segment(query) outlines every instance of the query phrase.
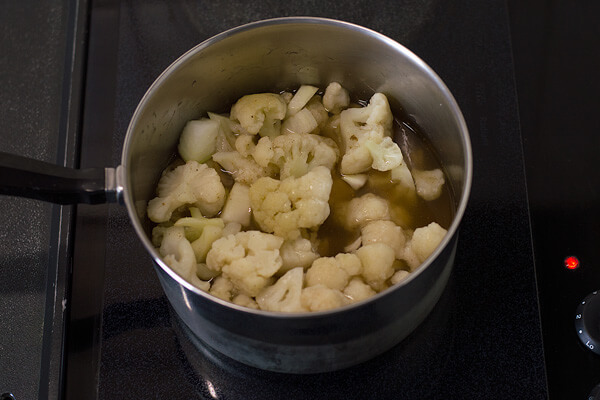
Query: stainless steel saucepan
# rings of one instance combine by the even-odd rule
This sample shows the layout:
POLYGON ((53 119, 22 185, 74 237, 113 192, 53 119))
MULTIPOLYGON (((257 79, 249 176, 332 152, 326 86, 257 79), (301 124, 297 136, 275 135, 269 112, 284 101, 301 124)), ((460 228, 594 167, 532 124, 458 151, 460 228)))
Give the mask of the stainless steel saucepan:
POLYGON ((135 231, 154 261, 154 267, 167 296, 177 314, 200 340, 223 354, 246 364, 273 371, 303 373, 330 371, 357 364, 385 351, 401 341, 423 321, 437 302, 451 273, 457 242, 459 225, 468 201, 472 175, 472 155, 467 127, 455 99, 442 81, 423 61, 397 42, 366 28, 335 20, 305 17, 294 17, 266 20, 241 26, 219 34, 193 48, 168 67, 151 86, 136 109, 127 132, 120 166, 113 168, 72 170, 6 154, 0 155, 0 193, 35 198, 62 204, 82 202, 95 203, 114 201, 124 203, 135 231), (242 95, 295 88, 305 83, 322 87, 335 80, 359 98, 368 99, 376 91, 388 95, 393 110, 401 106, 428 135, 439 156, 455 198, 455 214, 446 236, 431 256, 403 282, 365 301, 326 312, 287 314, 248 309, 223 301, 196 288, 174 273, 162 260, 150 240, 151 225, 145 214, 146 201, 154 197, 158 178, 175 153, 179 135, 186 121, 201 117, 208 111, 224 111, 242 95))

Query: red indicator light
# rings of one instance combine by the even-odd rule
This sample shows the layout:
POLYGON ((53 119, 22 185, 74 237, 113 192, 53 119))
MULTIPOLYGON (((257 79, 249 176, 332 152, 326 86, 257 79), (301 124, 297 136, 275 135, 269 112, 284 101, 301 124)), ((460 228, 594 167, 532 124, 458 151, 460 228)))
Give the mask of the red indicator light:
POLYGON ((564 264, 567 269, 573 270, 578 268, 579 266, 579 261, 577 257, 573 256, 568 256, 570 257, 566 257, 564 261, 564 264))

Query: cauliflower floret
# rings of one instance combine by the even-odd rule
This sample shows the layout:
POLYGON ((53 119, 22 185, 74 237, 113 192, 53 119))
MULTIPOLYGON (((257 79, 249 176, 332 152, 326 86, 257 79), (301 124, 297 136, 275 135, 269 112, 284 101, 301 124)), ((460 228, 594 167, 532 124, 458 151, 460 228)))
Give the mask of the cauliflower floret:
POLYGON ((196 273, 197 269, 196 258, 190 242, 186 239, 183 227, 170 227, 165 230, 159 250, 164 262, 175 272, 187 281, 191 283, 195 286, 203 290, 208 290, 210 286, 209 282, 203 281, 199 279, 196 273))
POLYGON ((271 141, 269 137, 262 137, 258 142, 253 150, 252 155, 257 164, 264 168, 267 168, 271 162, 274 156, 274 152, 271 141))
POLYGON ((212 243, 223 236, 224 227, 214 226, 210 226, 206 226, 202 231, 201 235, 195 240, 191 244, 193 249, 198 263, 203 263, 206 261, 206 257, 212 245, 212 243))
POLYGON ((306 281, 307 287, 322 284, 332 289, 343 290, 348 284, 350 278, 360 274, 362 270, 361 262, 358 256, 354 254, 341 253, 333 257, 322 257, 315 260, 312 265, 307 271, 306 276, 306 281))
POLYGON ((335 142, 331 139, 307 133, 302 134, 294 133, 290 133, 279 136, 271 141, 274 153, 272 162, 278 166, 280 170, 280 179, 284 179, 288 177, 300 177, 318 166, 324 166, 331 170, 334 166, 339 156, 339 151, 335 142))
POLYGON ((348 204, 346 211, 346 226, 350 229, 354 229, 365 225, 371 221, 382 220, 390 220, 390 211, 388 201, 372 193, 368 193, 358 198, 353 198, 348 204))
POLYGON ((372 244, 364 245, 355 252, 362 264, 362 276, 367 283, 378 288, 384 282, 393 275, 395 271, 393 266, 395 258, 395 254, 394 249, 384 243, 374 243, 372 244))
POLYGON ((256 146, 254 142, 255 135, 244 134, 240 134, 236 139, 235 144, 235 148, 241 156, 246 157, 251 156, 256 146))
POLYGON ((238 294, 231 300, 234 304, 249 308, 256 309, 260 308, 259 307, 256 301, 252 298, 244 294, 238 294))
POLYGON ((340 307, 348 303, 349 301, 339 290, 333 289, 321 284, 308 287, 302 289, 301 298, 301 305, 310 311, 324 311, 340 307))
POLYGON ((215 227, 223 228, 225 224, 221 218, 205 218, 201 213, 199 209, 195 207, 190 207, 189 211, 192 216, 180 218, 172 225, 184 227, 186 238, 191 242, 192 242, 199 238, 202 234, 204 229, 210 226, 215 227))
POLYGON ((254 135, 259 134, 262 136, 275 136, 280 134, 281 121, 285 117, 287 109, 286 103, 280 95, 272 93, 262 93, 243 96, 231 108, 230 118, 235 121, 239 121, 242 128, 250 134, 254 135))
POLYGON ((279 273, 284 273, 294 268, 300 267, 304 269, 309 267, 315 259, 319 258, 319 254, 314 250, 312 242, 305 238, 299 237, 293 240, 286 240, 280 248, 280 254, 282 258, 282 267, 279 273))
POLYGON ((186 280, 190 280, 193 273, 195 273, 196 267, 196 260, 190 242, 186 239, 184 229, 183 227, 171 227, 165 230, 159 251, 164 260, 171 268, 175 272, 186 280))
POLYGON ((437 199, 440 196, 442 187, 445 182, 443 173, 440 169, 428 170, 430 171, 413 170, 412 173, 416 187, 417 194, 423 199, 428 201, 437 199))
POLYGON ((380 93, 375 93, 371 98, 367 106, 360 108, 349 108, 340 113, 340 133, 344 149, 344 153, 339 170, 343 174, 355 174, 364 172, 370 167, 382 171, 388 171, 400 165, 403 159, 402 152, 396 143, 391 140, 393 120, 393 116, 386 96, 380 93))
POLYGON ((402 258, 403 253, 406 241, 406 238, 401 227, 397 226, 394 222, 385 220, 379 220, 377 221, 373 221, 362 227, 361 232, 361 240, 363 245, 366 245, 374 243, 384 243, 391 247, 395 252, 395 257, 398 259, 402 258))
POLYGON ((272 232, 276 235, 286 239, 295 239, 301 235, 301 228, 312 229, 319 227, 329 216, 330 210, 328 201, 333 183, 330 170, 322 166, 318 166, 304 176, 297 178, 290 177, 281 181, 270 178, 262 178, 256 181, 250 188, 250 198, 253 215, 260 228, 266 232, 272 232))
POLYGON ((274 172, 271 168, 262 166, 257 163, 254 158, 250 156, 244 157, 237 151, 231 151, 227 152, 218 152, 212 155, 212 159, 220 165, 236 180, 234 181, 249 185, 262 177, 272 176, 274 172))
POLYGON ((285 274, 273 285, 266 288, 256 297, 256 301, 260 309, 271 311, 294 312, 301 312, 306 310, 301 303, 301 296, 303 284, 303 269, 299 267, 290 270, 285 274))
POLYGON ((174 225, 184 227, 186 237, 190 242, 198 263, 202 263, 206 260, 206 255, 212 244, 215 240, 221 237, 225 224, 221 218, 204 218, 197 208, 190 208, 191 217, 186 217, 178 219, 174 225))
POLYGON ((347 148, 343 154, 340 166, 340 172, 345 175, 356 175, 368 171, 373 163, 373 159, 369 150, 366 146, 361 145, 357 145, 352 148, 347 148))
POLYGON ((232 293, 234 289, 232 282, 228 279, 222 276, 219 276, 214 279, 210 288, 209 293, 217 297, 226 301, 231 301, 232 293))
POLYGON ((404 270, 399 270, 394 273, 394 275, 390 278, 390 282, 393 284, 396 284, 406 279, 410 274, 408 271, 404 270))
POLYGON ((158 223, 168 221, 175 209, 187 204, 192 205, 200 209, 204 216, 214 216, 221 210, 225 200, 225 189, 217 172, 212 168, 194 161, 188 162, 163 175, 159 181, 157 189, 157 197, 149 201, 147 210, 148 216, 151 220, 158 223))
POLYGON ((326 109, 330 112, 334 114, 338 114, 344 109, 348 107, 350 103, 350 99, 349 92, 344 88, 337 82, 331 82, 327 87, 323 96, 323 104, 326 109))
POLYGON ((376 291, 374 290, 359 277, 355 277, 351 279, 351 280, 343 291, 343 294, 350 299, 351 302, 357 302, 371 297, 376 294, 376 291))
POLYGON ((405 252, 406 253, 405 257, 411 268, 415 268, 417 266, 414 262, 410 262, 410 256, 414 255, 420 264, 427 259, 440 243, 448 231, 438 224, 433 222, 426 226, 415 229, 411 239, 407 244, 405 252))
POLYGON ((397 192, 407 198, 414 197, 416 193, 416 188, 414 179, 408 167, 404 161, 401 164, 391 170, 391 175, 392 181, 397 184, 395 188, 397 192))
POLYGON ((374 169, 381 171, 387 171, 391 170, 399 165, 403 162, 403 155, 398 145, 393 141, 391 137, 384 137, 382 138, 369 136, 362 141, 362 145, 367 148, 373 161, 371 167, 374 169))
POLYGON ((159 248, 162 242, 164 235, 165 231, 170 227, 173 225, 169 223, 165 223, 167 224, 163 224, 155 226, 152 230, 152 238, 151 236, 152 243, 154 247, 159 248))
POLYGON ((208 268, 217 271, 222 271, 222 275, 231 281, 238 293, 242 293, 252 297, 256 296, 262 289, 273 281, 272 277, 281 268, 282 262, 279 250, 283 242, 282 238, 269 234, 257 231, 246 231, 224 237, 215 241, 207 255, 206 262, 208 268))

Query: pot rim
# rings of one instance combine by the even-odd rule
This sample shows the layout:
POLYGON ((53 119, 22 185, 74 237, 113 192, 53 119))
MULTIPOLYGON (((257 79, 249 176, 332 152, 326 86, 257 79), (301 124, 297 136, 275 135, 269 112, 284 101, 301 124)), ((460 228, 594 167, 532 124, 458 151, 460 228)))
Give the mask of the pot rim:
POLYGON ((446 85, 433 69, 410 50, 395 40, 373 30, 356 24, 329 18, 301 16, 273 18, 251 22, 224 31, 201 42, 180 56, 159 75, 146 92, 138 104, 128 126, 122 153, 121 164, 124 176, 123 197, 130 220, 139 238, 155 263, 179 284, 189 291, 221 306, 241 312, 255 314, 264 317, 291 319, 303 319, 327 316, 345 312, 365 305, 398 290, 418 277, 444 249, 456 234, 466 209, 471 190, 473 170, 472 151, 469 133, 464 117, 454 97, 446 85), (197 53, 216 43, 243 32, 275 25, 289 25, 287 24, 318 25, 326 25, 359 32, 384 43, 392 49, 402 54, 421 69, 436 84, 456 118, 461 132, 462 145, 465 154, 464 163, 464 183, 455 214, 446 234, 433 253, 401 282, 367 299, 331 310, 312 312, 275 312, 245 307, 218 298, 196 287, 177 274, 163 261, 157 249, 153 246, 142 225, 130 191, 131 181, 127 166, 133 132, 144 106, 168 77, 197 53))

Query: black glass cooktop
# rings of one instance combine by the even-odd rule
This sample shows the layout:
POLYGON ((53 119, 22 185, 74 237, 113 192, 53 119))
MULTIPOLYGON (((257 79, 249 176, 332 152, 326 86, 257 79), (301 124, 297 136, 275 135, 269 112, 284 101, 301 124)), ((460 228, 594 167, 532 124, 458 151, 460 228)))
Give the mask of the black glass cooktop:
POLYGON ((577 339, 572 319, 581 296, 600 287, 597 254, 590 243, 598 242, 598 173, 592 168, 594 149, 600 149, 594 117, 598 99, 585 103, 581 90, 591 99, 600 86, 590 75, 599 65, 591 49, 598 48, 598 27, 586 24, 584 16, 597 15, 598 6, 561 6, 560 2, 489 1, 478 4, 463 0, 244 2, 76 0, 44 2, 28 0, 21 7, 2 3, 2 49, 0 78, 6 90, 0 93, 0 112, 8 130, 0 136, 0 149, 69 166, 117 167, 127 126, 139 100, 161 71, 188 49, 221 31, 258 19, 298 15, 329 17, 356 23, 386 34, 418 54, 441 76, 457 99, 469 128, 473 147, 474 175, 471 199, 461 227, 455 267, 439 303, 421 326, 391 351, 354 368, 318 375, 291 375, 271 373, 247 367, 198 345, 171 311, 148 257, 129 223, 125 208, 117 205, 62 207, 8 197, 0 199, 6 212, 0 228, 0 281, 5 283, 0 299, 0 395, 11 393, 16 400, 36 398, 99 399, 129 398, 200 399, 418 399, 441 398, 470 399, 585 399, 600 379, 600 357, 588 351, 577 339), (580 257, 581 268, 568 272, 561 263, 568 254, 580 257))
POLYGON ((275 374, 245 367, 204 349, 197 350, 174 319, 142 246, 138 243, 123 207, 107 206, 101 219, 97 208, 79 213, 75 244, 73 298, 88 298, 87 303, 72 302, 71 325, 66 381, 67 397, 134 398, 314 399, 319 398, 422 398, 545 397, 546 387, 534 274, 507 11, 502 1, 475 8, 467 2, 420 1, 332 3, 297 2, 293 4, 266 2, 249 5, 244 2, 212 3, 179 1, 175 2, 92 3, 86 103, 83 126, 82 164, 89 166, 93 161, 118 164, 127 124, 138 102, 157 75, 183 52, 220 31, 250 21, 276 16, 305 15, 332 17, 367 26, 400 41, 431 65, 452 90, 464 112, 472 136, 475 174, 471 201, 461 231, 455 269, 442 299, 429 318, 409 338, 389 352, 365 364, 339 372, 307 376, 275 374), (91 261, 88 253, 105 243, 105 250, 91 261), (101 285, 81 284, 90 280, 90 273, 101 285), (100 286, 104 289, 92 299, 89 294, 100 286))

